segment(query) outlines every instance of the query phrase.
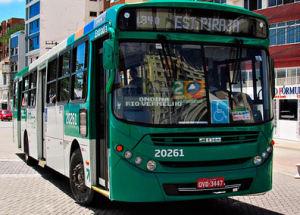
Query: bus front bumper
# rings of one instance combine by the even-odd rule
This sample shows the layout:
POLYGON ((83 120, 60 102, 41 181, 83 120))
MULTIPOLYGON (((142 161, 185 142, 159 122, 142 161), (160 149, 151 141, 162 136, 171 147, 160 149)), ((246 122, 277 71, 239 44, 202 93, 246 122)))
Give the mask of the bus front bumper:
POLYGON ((110 196, 111 200, 130 202, 152 202, 173 201, 192 200, 214 198, 249 194, 262 193, 272 189, 272 155, 262 165, 255 168, 251 168, 227 171, 207 172, 181 173, 155 173, 142 171, 124 160, 120 159, 120 160, 111 173, 110 181, 111 185, 110 196), (209 178, 213 178, 215 177, 224 177, 225 181, 225 187, 212 189, 197 189, 196 187, 198 179, 209 178))

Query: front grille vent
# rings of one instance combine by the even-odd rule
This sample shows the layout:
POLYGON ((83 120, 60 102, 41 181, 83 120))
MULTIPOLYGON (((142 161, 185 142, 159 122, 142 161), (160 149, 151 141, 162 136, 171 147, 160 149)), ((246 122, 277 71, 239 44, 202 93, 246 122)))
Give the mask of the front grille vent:
POLYGON ((220 132, 221 133, 215 132, 210 132, 206 133, 183 133, 161 134, 151 134, 150 136, 152 141, 154 145, 159 146, 183 146, 181 147, 188 146, 212 146, 221 145, 242 144, 254 142, 258 141, 259 132, 228 132, 224 133, 220 132))
POLYGON ((159 161, 160 164, 164 166, 175 168, 180 168, 199 167, 208 167, 217 166, 234 165, 243 164, 251 159, 251 157, 247 157, 249 158, 234 159, 226 160, 207 161, 201 161, 185 162, 181 161, 176 162, 168 161, 159 161))

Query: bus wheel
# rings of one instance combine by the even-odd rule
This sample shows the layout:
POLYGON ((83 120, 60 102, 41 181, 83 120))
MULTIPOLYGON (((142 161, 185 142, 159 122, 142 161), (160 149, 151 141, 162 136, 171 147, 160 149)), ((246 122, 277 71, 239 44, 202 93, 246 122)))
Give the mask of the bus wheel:
POLYGON ((76 149, 73 153, 71 157, 70 166, 70 179, 69 177, 70 185, 71 189, 76 201, 81 204, 84 205, 88 205, 92 202, 94 195, 94 190, 87 187, 86 188, 85 182, 85 178, 83 160, 81 154, 80 149, 76 149))

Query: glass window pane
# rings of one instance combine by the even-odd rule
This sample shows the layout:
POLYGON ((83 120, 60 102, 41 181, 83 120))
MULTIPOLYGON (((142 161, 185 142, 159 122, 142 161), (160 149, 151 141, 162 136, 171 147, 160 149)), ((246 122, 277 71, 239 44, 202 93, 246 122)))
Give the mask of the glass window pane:
POLYGON ((249 4, 248 0, 244 0, 244 7, 245 9, 249 9, 249 4))
POLYGON ((286 69, 278 69, 277 72, 277 76, 276 81, 277 83, 275 84, 280 85, 285 85, 286 83, 286 69))
POLYGON ((22 96, 22 107, 24 107, 28 106, 28 93, 26 92, 27 93, 23 93, 22 96))
POLYGON ((23 87, 23 91, 26 90, 30 89, 29 88, 29 80, 28 76, 24 78, 23 81, 24 82, 23 85, 24 83, 23 87))
POLYGON ((270 45, 276 45, 276 29, 270 29, 270 45))
POLYGON ((87 77, 86 72, 80 72, 82 73, 78 73, 72 76, 72 83, 73 91, 72 100, 81 100, 86 98, 87 79, 87 77))
POLYGON ((291 84, 296 84, 296 70, 295 68, 293 69, 287 69, 287 84, 293 85, 291 84))
POLYGON ((56 103, 56 82, 52 83, 47 85, 47 103, 51 103, 49 104, 54 103, 52 104, 56 103))
POLYGON ((37 37, 30 38, 29 43, 29 49, 30 51, 34 50, 39 49, 39 36, 35 36, 37 37))
POLYGON ((86 42, 81 44, 76 48, 75 69, 75 72, 83 70, 87 67, 87 54, 86 50, 87 46, 86 47, 86 42))
POLYGON ((48 78, 47 82, 52 81, 56 79, 57 65, 57 61, 56 59, 52 61, 51 61, 48 66, 48 78))
POLYGON ((300 27, 299 24, 296 28, 296 42, 300 42, 300 27))
POLYGON ((298 117, 297 118, 298 112, 298 100, 288 99, 281 99, 279 105, 279 119, 282 120, 288 120, 297 121, 298 117))
POLYGON ((288 27, 287 30, 287 43, 295 43, 295 33, 296 31, 295 26, 290 26, 292 27, 288 27))
POLYGON ((36 90, 31 90, 30 93, 30 101, 29 106, 35 106, 36 102, 36 90))
POLYGON ((29 33, 32 34, 40 31, 39 26, 39 19, 38 19, 34 21, 29 24, 30 29, 29 33))
POLYGON ((285 44, 285 28, 278 28, 277 35, 277 43, 280 44, 285 44))
POLYGON ((33 5, 29 8, 29 18, 31 18, 39 14, 40 14, 40 2, 37 3, 33 5))
POLYGON ((69 74, 70 68, 70 61, 71 53, 69 50, 68 52, 64 54, 64 55, 60 57, 60 68, 61 68, 59 72, 59 77, 62 77, 69 74))
POLYGON ((30 76, 30 88, 33 89, 31 88, 36 88, 37 74, 36 70, 35 72, 33 72, 30 76))
POLYGON ((276 0, 269 0, 269 7, 276 6, 276 0))
POLYGON ((257 5, 258 3, 257 9, 262 9, 262 0, 257 0, 257 5))
POLYGON ((64 101, 68 101, 69 99, 69 77, 68 77, 66 78, 65 78, 61 80, 60 79, 58 83, 59 91, 58 89, 59 93, 59 100, 57 101, 61 102, 64 101))

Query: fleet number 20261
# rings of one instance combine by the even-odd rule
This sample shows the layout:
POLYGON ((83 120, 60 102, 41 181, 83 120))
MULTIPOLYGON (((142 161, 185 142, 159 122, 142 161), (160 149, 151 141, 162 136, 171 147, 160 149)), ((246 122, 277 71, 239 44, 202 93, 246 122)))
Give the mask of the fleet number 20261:
POLYGON ((156 149, 155 152, 155 157, 184 157, 183 149, 156 149))

